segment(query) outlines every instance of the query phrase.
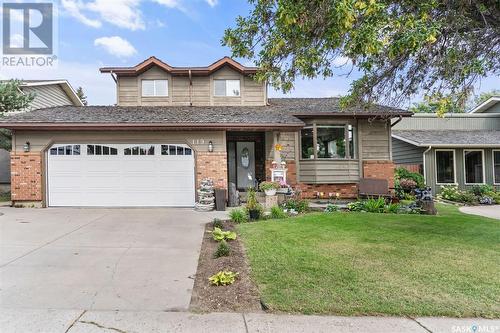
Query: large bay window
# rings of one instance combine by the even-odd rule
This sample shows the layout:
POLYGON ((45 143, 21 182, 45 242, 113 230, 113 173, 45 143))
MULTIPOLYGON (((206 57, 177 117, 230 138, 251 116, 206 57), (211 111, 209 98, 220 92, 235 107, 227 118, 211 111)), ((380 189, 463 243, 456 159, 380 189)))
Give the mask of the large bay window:
POLYGON ((455 183, 455 150, 435 150, 436 171, 437 179, 436 179, 438 184, 446 184, 455 183))
POLYGON ((480 184, 484 183, 484 173, 483 150, 464 150, 465 179, 465 184, 480 184))
POLYGON ((355 158, 355 139, 354 126, 345 124, 334 125, 314 124, 314 125, 306 127, 301 131, 301 159, 351 159, 355 158))

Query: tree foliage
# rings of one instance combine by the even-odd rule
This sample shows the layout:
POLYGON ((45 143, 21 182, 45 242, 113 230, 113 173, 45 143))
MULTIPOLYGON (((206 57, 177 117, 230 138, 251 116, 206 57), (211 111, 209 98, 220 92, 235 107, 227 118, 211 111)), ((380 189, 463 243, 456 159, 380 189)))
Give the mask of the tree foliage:
POLYGON ((253 59, 262 70, 255 76, 260 80, 266 80, 273 86, 286 92, 291 90, 297 77, 313 78, 333 76, 335 67, 339 67, 339 59, 347 59, 342 67, 358 68, 363 76, 353 82, 348 96, 343 98, 343 105, 374 101, 398 105, 414 94, 422 91, 439 103, 448 104, 452 102, 463 106, 473 88, 473 84, 482 77, 489 75, 499 75, 500 68, 500 0, 466 0, 448 1, 426 0, 413 1, 367 0, 249 0, 254 6, 248 17, 237 17, 235 28, 226 29, 222 42, 232 49, 233 56, 253 59))
POLYGON ((86 96, 84 91, 82 87, 78 87, 76 93, 80 100, 82 101, 83 105, 87 106, 88 105, 87 96, 86 96))
POLYGON ((22 81, 16 80, 8 80, 10 81, 0 82, 0 115, 3 115, 4 113, 23 110, 28 107, 34 98, 34 94, 26 94, 21 91, 19 87, 22 81))

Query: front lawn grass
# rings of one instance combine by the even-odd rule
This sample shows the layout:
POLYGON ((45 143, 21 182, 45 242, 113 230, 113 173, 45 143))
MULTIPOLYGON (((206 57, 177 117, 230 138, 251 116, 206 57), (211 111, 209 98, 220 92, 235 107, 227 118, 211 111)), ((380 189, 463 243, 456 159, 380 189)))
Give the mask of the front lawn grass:
POLYGON ((289 219, 265 221, 240 225, 238 229, 246 246, 252 271, 252 277, 258 285, 263 301, 272 311, 311 314, 422 316, 485 317, 500 317, 500 221, 460 213, 456 207, 439 205, 439 216, 373 214, 367 213, 317 213, 289 219))

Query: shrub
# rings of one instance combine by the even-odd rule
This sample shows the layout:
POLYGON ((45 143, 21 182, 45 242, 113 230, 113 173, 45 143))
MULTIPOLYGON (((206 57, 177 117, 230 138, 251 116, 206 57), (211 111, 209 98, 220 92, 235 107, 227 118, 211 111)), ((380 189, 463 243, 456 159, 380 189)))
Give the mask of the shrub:
POLYGON ((293 210, 299 213, 307 212, 309 209, 309 203, 307 200, 301 199, 292 199, 294 198, 287 200, 283 205, 284 208, 288 210, 293 210))
POLYGON ((224 286, 232 284, 235 282, 236 276, 240 273, 235 273, 231 271, 219 271, 219 272, 209 278, 209 281, 213 284, 217 286, 224 286))
POLYGON ((416 173, 408 171, 407 169, 399 167, 401 168, 395 168, 395 178, 398 180, 406 179, 415 181, 417 188, 421 188, 425 187, 425 182, 424 177, 420 173, 416 173))
POLYGON ((281 207, 277 206, 272 206, 270 212, 270 218, 275 219, 283 219, 288 217, 288 215, 281 207))
POLYGON ((458 200, 456 200, 456 201, 469 204, 474 204, 478 202, 478 200, 476 196, 471 192, 465 191, 466 192, 460 191, 459 193, 458 200))
POLYGON ((395 203, 390 203, 384 207, 384 212, 387 213, 397 214, 401 208, 399 204, 395 203))
POLYGON ((358 212, 363 211, 364 205, 362 201, 357 201, 355 202, 349 203, 348 202, 347 207, 349 211, 358 212))
POLYGON ((228 256, 230 253, 230 248, 226 241, 224 240, 222 240, 219 244, 217 249, 214 255, 215 258, 219 258, 224 256, 228 256))
POLYGON ((219 228, 214 228, 213 232, 212 230, 212 235, 213 239, 219 242, 225 240, 235 240, 237 237, 236 233, 231 231, 224 231, 219 228))
POLYGON ((496 204, 500 204, 500 192, 492 191, 485 193, 486 196, 491 197, 496 204))
POLYGON ((417 187, 417 183, 414 180, 410 179, 401 179, 399 183, 402 189, 405 193, 408 193, 415 189, 417 187))
POLYGON ((493 192, 494 190, 493 186, 486 184, 482 185, 475 185, 468 191, 470 192, 476 196, 482 196, 489 192, 493 192))
POLYGON ((215 218, 212 223, 213 224, 213 228, 218 228, 222 229, 223 228, 223 224, 221 219, 215 218))
POLYGON ((375 213, 380 213, 384 212, 385 204, 385 199, 381 197, 380 197, 376 199, 370 198, 363 202, 363 208, 366 212, 375 213))
POLYGON ((270 190, 275 189, 277 189, 276 190, 280 188, 280 185, 276 182, 272 182, 264 181, 259 184, 259 189, 262 191, 270 190))
POLYGON ((458 188, 457 186, 451 185, 446 185, 441 187, 440 197, 446 200, 455 201, 460 201, 460 196, 461 198, 462 193, 458 188))
POLYGON ((264 212, 263 206, 258 203, 255 190, 253 188, 249 188, 247 191, 247 197, 246 208, 250 215, 250 219, 257 220, 263 215, 263 210, 264 212), (252 213, 255 217, 252 218, 252 213))
POLYGON ((324 212, 328 213, 337 212, 339 209, 339 207, 335 205, 331 204, 328 204, 324 211, 324 212))
POLYGON ((248 217, 247 212, 243 209, 239 208, 235 208, 230 211, 229 215, 231 219, 234 223, 241 223, 248 222, 248 217))

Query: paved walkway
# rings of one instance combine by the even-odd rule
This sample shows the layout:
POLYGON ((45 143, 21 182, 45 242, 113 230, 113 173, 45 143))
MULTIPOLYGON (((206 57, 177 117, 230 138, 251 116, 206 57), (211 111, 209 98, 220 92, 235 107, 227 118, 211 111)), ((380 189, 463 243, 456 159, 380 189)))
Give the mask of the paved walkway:
POLYGON ((460 207, 459 210, 464 213, 482 216, 496 219, 500 219, 500 205, 492 205, 490 206, 476 206, 460 207))
POLYGON ((473 333, 477 332, 500 333, 500 320, 437 318, 429 318, 364 317, 309 316, 227 313, 195 314, 187 312, 148 312, 102 311, 48 310, 8 310, 0 309, 0 332, 5 333, 21 332, 26 333, 130 333, 171 332, 264 333, 285 332, 289 333, 302 332, 336 332, 357 333, 362 332, 379 333, 406 332, 411 333, 448 332, 452 333, 463 332, 473 333))

